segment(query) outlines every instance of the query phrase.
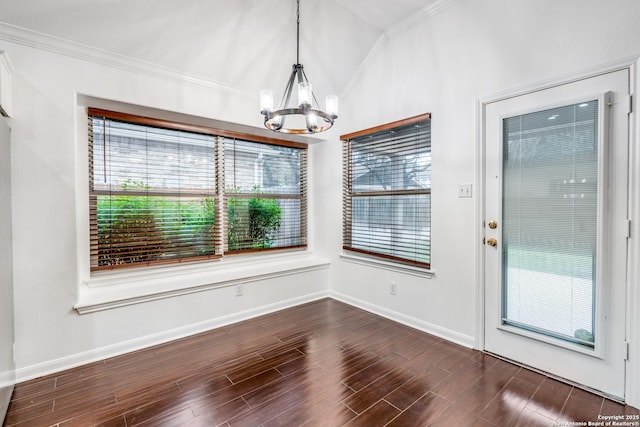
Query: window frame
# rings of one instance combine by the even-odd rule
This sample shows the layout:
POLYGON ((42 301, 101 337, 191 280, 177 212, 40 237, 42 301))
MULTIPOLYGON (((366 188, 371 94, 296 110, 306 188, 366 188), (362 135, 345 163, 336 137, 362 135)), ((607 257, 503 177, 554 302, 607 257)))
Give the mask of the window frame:
MULTIPOLYGON (((353 202, 357 197, 368 196, 403 197, 409 195, 427 195, 431 198, 431 187, 418 190, 391 190, 364 192, 353 192, 354 181, 352 155, 352 142, 359 138, 380 135, 391 130, 431 120, 431 113, 425 113, 419 115, 347 134, 341 135, 340 139, 343 143, 343 245, 343 249, 348 253, 360 254, 371 260, 377 260, 387 265, 394 264, 421 271, 430 272, 431 268, 431 235, 429 231, 428 246, 429 262, 424 262, 354 247, 353 242, 353 229, 355 213, 353 207, 353 202)), ((429 201, 429 230, 431 227, 431 201, 429 201)), ((354 255, 345 255, 345 259, 352 258, 354 255)))
MULTIPOLYGON (((293 249, 306 249, 308 240, 307 211, 307 193, 306 186, 308 169, 306 164, 308 153, 308 145, 303 143, 290 141, 242 132, 233 131, 202 125, 163 119, 91 107, 87 107, 86 116, 90 128, 93 116, 106 119, 146 126, 209 135, 214 137, 214 148, 216 155, 217 173, 213 176, 216 182, 215 203, 215 231, 216 237, 215 254, 172 259, 138 262, 112 266, 95 266, 93 251, 97 243, 97 234, 90 230, 97 225, 97 212, 93 214, 91 199, 97 197, 93 188, 92 166, 93 160, 93 138, 89 128, 88 147, 89 175, 88 177, 89 189, 89 270, 91 274, 96 273, 121 271, 132 268, 146 269, 156 266, 175 266, 221 258, 227 255, 234 255, 246 252, 275 251, 285 251, 293 249), (225 187, 224 162, 224 139, 237 139, 262 144, 293 148, 301 150, 300 172, 301 176, 300 202, 300 238, 303 244, 292 246, 254 249, 246 251, 227 251, 228 244, 226 231, 227 215, 226 211, 227 201, 227 195, 225 187)), ((162 196, 161 192, 153 195, 162 196)), ((267 195, 273 199, 275 195, 267 195)))

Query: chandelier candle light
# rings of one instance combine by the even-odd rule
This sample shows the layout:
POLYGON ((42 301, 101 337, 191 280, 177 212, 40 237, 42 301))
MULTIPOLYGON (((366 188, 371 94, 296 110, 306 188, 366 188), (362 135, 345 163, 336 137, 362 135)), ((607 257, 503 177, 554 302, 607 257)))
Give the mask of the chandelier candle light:
POLYGON ((297 0, 297 14, 296 61, 277 110, 274 110, 274 100, 273 91, 264 89, 260 91, 260 102, 261 112, 264 116, 264 126, 273 131, 292 134, 309 134, 321 132, 327 130, 333 126, 335 120, 338 116, 338 97, 334 95, 328 95, 325 99, 326 112, 320 109, 311 85, 299 60, 300 18, 300 0, 297 0), (297 106, 289 106, 294 85, 296 81, 298 91, 297 106), (304 118, 304 122, 299 118, 299 123, 290 123, 293 127, 286 127, 285 122, 288 116, 296 116, 304 118), (295 128, 296 124, 300 126, 295 128))

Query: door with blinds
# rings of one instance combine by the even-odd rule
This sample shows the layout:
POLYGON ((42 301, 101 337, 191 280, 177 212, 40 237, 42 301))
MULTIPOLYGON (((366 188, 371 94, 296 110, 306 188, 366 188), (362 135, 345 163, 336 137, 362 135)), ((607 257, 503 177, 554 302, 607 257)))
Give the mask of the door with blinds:
POLYGON ((486 104, 485 109, 485 289, 485 350, 617 397, 624 397, 624 376, 626 353, 625 330, 625 301, 628 224, 627 216, 629 69, 604 74, 486 104))

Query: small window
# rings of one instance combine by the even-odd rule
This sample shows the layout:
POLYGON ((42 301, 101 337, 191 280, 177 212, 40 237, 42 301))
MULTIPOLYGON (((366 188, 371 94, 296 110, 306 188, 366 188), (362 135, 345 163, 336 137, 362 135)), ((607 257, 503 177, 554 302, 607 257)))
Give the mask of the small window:
POLYGON ((203 260, 222 257, 225 253, 301 247, 306 247, 306 145, 269 139, 265 142, 247 140, 247 134, 242 139, 229 132, 100 110, 89 109, 90 242, 92 271, 159 264, 203 260))
POLYGON ((430 113, 413 118, 342 136, 343 146, 343 249, 423 267, 430 268, 431 168, 431 126, 430 113))

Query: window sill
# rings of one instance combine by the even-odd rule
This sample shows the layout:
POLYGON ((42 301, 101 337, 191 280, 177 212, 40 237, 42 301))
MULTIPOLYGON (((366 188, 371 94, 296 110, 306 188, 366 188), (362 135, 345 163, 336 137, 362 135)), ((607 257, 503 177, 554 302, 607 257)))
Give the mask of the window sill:
POLYGON ((78 291, 78 300, 74 308, 79 314, 89 313, 167 298, 255 281, 326 268, 330 265, 328 260, 315 257, 309 252, 290 254, 292 253, 255 257, 244 256, 240 259, 227 258, 217 261, 189 265, 138 269, 122 272, 99 273, 82 282, 78 291))
POLYGON ((342 252, 340 255, 340 259, 347 262, 375 267, 398 272, 409 274, 420 277, 431 279, 436 273, 432 270, 395 262, 386 261, 372 257, 368 257, 360 255, 356 255, 346 252, 342 252))

